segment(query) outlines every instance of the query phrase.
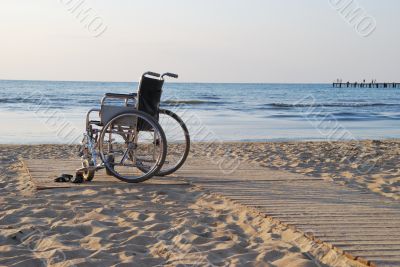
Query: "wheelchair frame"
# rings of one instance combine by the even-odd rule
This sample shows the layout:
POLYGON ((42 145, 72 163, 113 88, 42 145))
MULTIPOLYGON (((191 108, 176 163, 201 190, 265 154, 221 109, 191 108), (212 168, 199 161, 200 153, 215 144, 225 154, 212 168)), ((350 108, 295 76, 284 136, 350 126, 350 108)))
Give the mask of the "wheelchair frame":
MULTIPOLYGON (((82 168, 76 169, 76 174, 84 176, 85 179, 89 181, 93 179, 95 172, 102 169, 106 168, 108 173, 122 180, 121 178, 109 172, 105 165, 105 159, 101 156, 99 142, 100 137, 105 135, 101 132, 106 130, 106 126, 113 120, 125 114, 145 113, 141 115, 154 118, 147 113, 139 111, 141 87, 142 82, 144 78, 156 77, 161 84, 161 91, 159 96, 161 99, 162 86, 166 76, 174 78, 178 78, 178 75, 168 72, 161 75, 154 72, 146 72, 141 77, 137 93, 127 94, 106 93, 101 100, 101 107, 91 109, 87 112, 86 119, 86 129, 82 143, 80 154, 82 158, 82 168), (107 99, 117 99, 124 100, 124 106, 111 106, 105 104, 107 99), (98 113, 101 121, 94 121, 90 119, 93 113, 98 113), (98 162, 98 157, 100 153, 101 162, 98 162), (103 127, 100 129, 93 128, 94 126, 103 127), (133 104, 130 103, 132 100, 133 104)), ((138 126, 140 118, 139 117, 135 123, 132 135, 134 139, 137 139, 138 133, 138 126)), ((161 135, 162 135, 165 143, 165 148, 167 141, 165 135, 160 125, 161 135)), ((167 151, 165 149, 162 162, 159 168, 160 170, 165 160, 167 151)), ((185 154, 183 161, 185 161, 190 148, 187 146, 185 154)), ((154 136, 153 147, 157 144, 155 129, 154 132, 154 136)), ((190 138, 188 132, 186 132, 186 138, 189 138, 189 145, 190 147, 190 138)), ((187 127, 183 124, 183 129, 187 131, 187 127)), ((137 181, 130 181, 124 180, 128 182, 140 182, 143 180, 137 181)), ((157 117, 159 113, 159 107, 157 107, 157 117)), ((178 117, 180 123, 183 123, 180 118, 178 117)), ((183 162, 181 162, 178 167, 182 166, 183 162)), ((153 175, 149 176, 151 177, 145 179, 145 180, 150 179, 153 175)), ((142 171, 138 166, 135 167, 142 171)), ((127 156, 128 155, 124 155, 123 158, 127 156)))

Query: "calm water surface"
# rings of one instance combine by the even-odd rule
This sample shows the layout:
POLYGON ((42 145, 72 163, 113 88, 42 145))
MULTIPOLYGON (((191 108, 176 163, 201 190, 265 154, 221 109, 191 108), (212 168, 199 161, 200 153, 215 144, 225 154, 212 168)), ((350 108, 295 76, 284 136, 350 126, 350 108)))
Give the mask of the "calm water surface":
MULTIPOLYGON (((199 141, 255 141, 357 139, 377 139, 400 138, 400 89, 386 88, 333 88, 327 84, 229 84, 167 83, 164 89, 162 107, 174 110, 182 116, 189 126, 193 139, 199 141)), ((27 81, 0 81, 0 114, 2 122, 0 143, 65 143, 78 142, 83 131, 86 111, 91 108, 98 107, 102 96, 105 92, 127 93, 136 91, 137 83, 70 82, 27 81)))

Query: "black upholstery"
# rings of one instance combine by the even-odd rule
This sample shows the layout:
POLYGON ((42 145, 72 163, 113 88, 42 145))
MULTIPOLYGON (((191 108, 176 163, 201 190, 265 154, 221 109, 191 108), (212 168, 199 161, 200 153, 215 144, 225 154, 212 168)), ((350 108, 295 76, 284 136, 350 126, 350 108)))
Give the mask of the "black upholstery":
MULTIPOLYGON (((152 116, 158 121, 159 115, 159 108, 164 80, 155 79, 143 76, 139 86, 138 95, 138 110, 142 111, 152 116)), ((139 119, 138 126, 138 130, 150 130, 152 127, 143 121, 139 119)))

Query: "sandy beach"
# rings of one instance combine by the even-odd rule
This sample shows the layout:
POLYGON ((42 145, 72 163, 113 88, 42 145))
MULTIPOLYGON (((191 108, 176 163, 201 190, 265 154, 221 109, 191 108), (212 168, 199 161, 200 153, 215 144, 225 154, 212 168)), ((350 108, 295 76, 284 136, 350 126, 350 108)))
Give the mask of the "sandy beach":
MULTIPOLYGON (((298 241, 298 233, 283 228, 248 209, 238 206, 223 198, 203 191, 194 185, 169 187, 153 185, 122 186, 94 188, 64 189, 37 191, 22 168, 21 159, 54 159, 54 164, 58 164, 63 158, 72 158, 78 146, 48 145, 19 146, 15 145, 0 145, 0 198, 2 205, 0 212, 0 266, 213 266, 315 266, 319 264, 334 265, 327 256, 322 263, 312 256, 313 243, 308 240, 298 241)), ((400 140, 333 143, 320 142, 262 143, 228 143, 211 145, 193 144, 191 157, 200 160, 229 154, 244 162, 256 163, 269 168, 274 168, 319 177, 351 187, 356 187, 399 200, 400 176, 396 164, 400 151, 400 140), (374 163, 364 167, 366 161, 374 163)), ((343 258, 339 266, 351 266, 355 264, 343 258)), ((329 255, 329 250, 322 253, 329 255)))

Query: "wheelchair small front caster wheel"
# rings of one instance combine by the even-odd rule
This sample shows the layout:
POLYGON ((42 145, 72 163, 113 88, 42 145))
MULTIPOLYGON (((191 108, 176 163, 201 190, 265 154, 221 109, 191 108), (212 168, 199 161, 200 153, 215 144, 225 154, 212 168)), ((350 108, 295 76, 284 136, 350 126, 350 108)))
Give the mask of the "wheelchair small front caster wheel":
POLYGON ((83 159, 82 166, 84 168, 86 168, 86 170, 82 172, 83 178, 87 181, 92 181, 95 175, 94 164, 94 162, 93 161, 89 159, 85 159, 84 161, 83 159))
MULTIPOLYGON (((115 161, 115 159, 113 155, 107 155, 106 157, 106 161, 109 163, 111 163, 110 166, 112 169, 113 167, 113 165, 115 161)), ((113 174, 107 167, 106 169, 106 174, 110 176, 113 176, 113 174)))

